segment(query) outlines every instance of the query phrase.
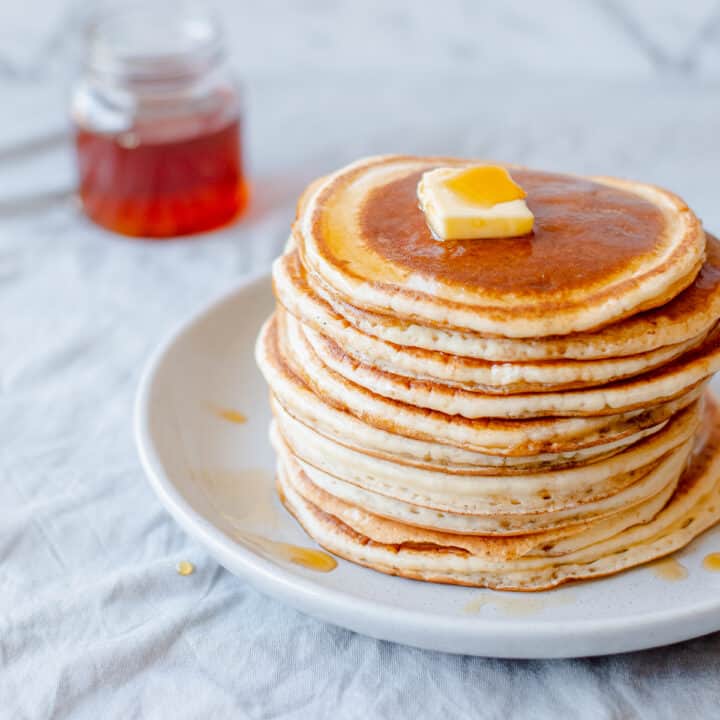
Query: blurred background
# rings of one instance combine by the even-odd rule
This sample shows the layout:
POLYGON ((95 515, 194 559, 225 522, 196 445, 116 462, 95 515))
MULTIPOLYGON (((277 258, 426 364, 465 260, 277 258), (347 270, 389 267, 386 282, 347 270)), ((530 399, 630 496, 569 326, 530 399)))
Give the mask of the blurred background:
MULTIPOLYGON (((548 0, 533 4, 521 0, 483 1, 365 0, 241 1, 213 0, 227 35, 232 64, 246 89, 245 151, 254 194, 250 215, 237 229, 268 222, 261 262, 278 250, 295 197, 309 179, 361 155, 382 152, 449 153, 487 157, 553 169, 623 175, 667 185, 686 197, 710 227, 720 228, 713 178, 720 152, 717 123, 720 102, 720 3, 710 0, 679 3, 668 0, 548 0)), ((68 96, 82 56, 81 29, 89 13, 98 7, 123 5, 82 0, 25 0, 21 3, 3 3, 0 12, 0 88, 4 97, 0 129, 0 203, 6 211, 43 199, 60 202, 75 181, 70 145, 61 139, 68 134, 68 96)), ((255 262, 238 259, 237 270, 249 269, 255 262)))

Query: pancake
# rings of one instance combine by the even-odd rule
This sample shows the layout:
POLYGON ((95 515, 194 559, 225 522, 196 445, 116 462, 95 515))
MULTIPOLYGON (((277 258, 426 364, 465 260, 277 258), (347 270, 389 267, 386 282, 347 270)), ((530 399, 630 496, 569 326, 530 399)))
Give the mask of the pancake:
POLYGON ((303 497, 327 512, 332 512, 346 505, 362 509, 379 519, 389 521, 393 538, 397 540, 405 533, 412 535, 419 531, 419 537, 426 542, 439 535, 445 544, 452 543, 451 537, 459 538, 460 543, 471 543, 473 538, 485 541, 496 539, 518 539, 533 545, 534 549, 525 552, 540 555, 567 553, 567 548, 577 549, 628 527, 642 518, 647 522, 653 518, 667 503, 678 484, 683 464, 676 455, 644 476, 646 484, 652 483, 660 491, 648 493, 645 497, 635 497, 632 502, 619 509, 611 508, 603 512, 571 517, 570 521, 528 528, 526 532, 519 530, 503 533, 486 533, 481 531, 486 522, 485 518, 474 520, 468 517, 447 515, 444 523, 448 526, 433 525, 432 516, 421 508, 416 512, 404 512, 401 503, 386 503, 374 507, 372 500, 359 494, 344 497, 316 482, 315 476, 307 473, 302 465, 293 461, 292 457, 279 454, 279 472, 286 474, 290 482, 303 497), (589 543, 577 536, 586 534, 590 537, 589 543), (468 529, 462 529, 459 524, 464 523, 468 529))
MULTIPOLYGON (((274 416, 287 418, 311 428, 313 432, 336 445, 360 452, 371 457, 387 460, 409 467, 460 475, 522 474, 522 473, 564 469, 611 457, 630 445, 659 431, 667 424, 667 420, 611 442, 584 449, 562 453, 545 453, 537 455, 509 457, 483 454, 437 443, 432 443, 396 435, 365 424, 348 414, 326 405, 318 407, 325 416, 322 420, 311 409, 308 413, 306 408, 289 410, 272 394, 270 401, 274 416)), ((684 397, 677 405, 689 404, 703 389, 699 388, 690 395, 684 397)))
POLYGON ((615 414, 673 399, 686 392, 720 369, 720 329, 712 332, 700 346, 661 368, 646 374, 599 387, 563 392, 551 392, 501 396, 472 392, 430 381, 411 380, 357 362, 336 343, 308 328, 302 328, 292 316, 284 316, 289 347, 301 363, 319 373, 323 365, 357 386, 371 389, 378 395, 419 407, 468 418, 524 418, 529 417, 615 414))
POLYGON ((560 509, 534 512, 503 512, 500 506, 493 511, 473 513, 444 508, 439 512, 435 507, 428 507, 414 497, 410 500, 399 499, 343 481, 332 475, 321 471, 293 456, 285 445, 276 441, 275 446, 284 467, 301 473, 304 478, 333 497, 350 503, 374 514, 414 527, 456 534, 494 536, 524 535, 565 528, 596 521, 642 504, 662 493, 670 486, 675 484, 692 446, 692 442, 687 442, 658 461, 618 477, 619 484, 625 485, 619 491, 600 499, 569 505, 560 509))
MULTIPOLYGON (((449 416, 393 401, 354 385, 335 373, 321 368, 322 375, 309 372, 307 367, 297 364, 285 345, 277 324, 277 317, 273 316, 263 327, 258 338, 256 359, 273 391, 298 412, 303 412, 293 403, 294 393, 300 394, 299 403, 309 408, 315 399, 341 410, 371 428, 379 429, 396 436, 439 444, 493 456, 510 457, 522 456, 525 463, 529 456, 541 454, 564 454, 612 443, 664 422, 679 407, 686 404, 687 396, 651 408, 598 417, 541 418, 526 420, 483 418, 473 420, 449 416)), ((324 417, 322 408, 315 404, 319 417, 324 417)))
POLYGON ((488 242, 467 241, 437 242, 430 233, 416 199, 416 186, 422 172, 442 165, 462 167, 469 162, 455 159, 390 156, 360 161, 331 175, 302 203, 294 232, 304 266, 335 296, 358 307, 425 324, 516 338, 539 337, 591 330, 669 301, 693 282, 705 258, 705 236, 694 213, 677 196, 654 186, 608 178, 591 179, 513 168, 513 178, 527 191, 527 203, 536 217, 531 235, 488 242))
MULTIPOLYGON (((563 554, 538 555, 539 536, 492 537, 445 534, 400 524, 365 511, 316 489, 312 492, 315 502, 304 495, 311 490, 283 466, 278 474, 278 484, 283 501, 309 534, 330 552, 382 572, 421 580, 507 590, 543 590, 574 580, 604 576, 664 556, 686 545, 700 533, 720 520, 720 417, 714 403, 709 403, 705 421, 712 429, 706 444, 696 452, 667 503, 651 520, 631 525, 612 535, 597 534, 598 541, 563 554)), ((551 534, 543 538, 554 548, 551 534)))
POLYGON ((504 394, 568 389, 597 385, 646 372, 669 362, 702 342, 707 333, 703 332, 682 342, 664 346, 644 353, 617 358, 604 358, 596 360, 558 360, 527 362, 500 363, 413 347, 408 347, 385 341, 360 331, 335 312, 330 305, 311 291, 296 252, 292 252, 275 261, 273 272, 274 287, 279 303, 304 326, 329 338, 355 360, 364 365, 371 365, 383 371, 417 380, 437 380, 445 384, 467 390, 492 394, 504 394))
POLYGON ((523 474, 473 475, 452 473, 450 467, 440 471, 424 470, 369 456, 333 443, 283 412, 276 414, 277 432, 281 445, 289 447, 304 467, 312 467, 330 476, 369 491, 437 510, 473 514, 503 515, 541 512, 547 513, 606 498, 632 483, 631 472, 640 473, 692 438, 699 426, 699 411, 696 403, 675 416, 663 429, 613 456, 577 467, 554 470, 543 469, 523 474))
MULTIPOLYGON (((596 331, 540 338, 510 338, 477 334, 424 325, 388 315, 383 315, 362 310, 327 293, 319 281, 312 284, 312 291, 344 321, 361 332, 400 346, 418 348, 495 362, 521 362, 564 359, 588 360, 602 358, 614 358, 650 352, 666 346, 690 341, 708 331, 720 316, 720 242, 712 236, 707 235, 707 259, 693 283, 685 290, 665 305, 632 316, 596 331)), ((275 283, 282 304, 286 297, 280 283, 275 283)), ((307 277, 304 267, 302 276, 307 277)), ((301 295, 295 302, 301 302, 301 295)))

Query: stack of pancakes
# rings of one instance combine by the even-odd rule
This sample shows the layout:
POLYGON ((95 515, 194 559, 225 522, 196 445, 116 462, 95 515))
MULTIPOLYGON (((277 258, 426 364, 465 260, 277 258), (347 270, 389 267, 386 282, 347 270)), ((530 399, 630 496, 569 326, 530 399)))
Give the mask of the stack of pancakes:
POLYGON ((523 187, 535 219, 534 232, 523 237, 439 242, 430 235, 415 189, 423 172, 440 166, 463 167, 468 160, 390 156, 362 160, 312 184, 301 199, 290 243, 272 272, 278 308, 263 328, 258 343, 258 361, 270 386, 274 421, 271 435, 279 458, 278 485, 283 502, 313 538, 337 555, 384 572, 430 581, 534 591, 575 579, 605 575, 671 553, 720 519, 720 439, 716 406, 704 388, 720 362, 720 242, 705 234, 696 217, 678 197, 654 186, 608 178, 584 178, 513 168, 512 177, 523 187))

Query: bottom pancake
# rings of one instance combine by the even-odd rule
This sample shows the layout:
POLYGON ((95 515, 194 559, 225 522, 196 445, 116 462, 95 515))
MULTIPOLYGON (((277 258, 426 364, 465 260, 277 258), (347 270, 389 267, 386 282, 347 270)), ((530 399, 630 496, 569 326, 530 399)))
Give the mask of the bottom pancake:
POLYGON ((708 402, 704 424, 709 430, 701 440, 670 499, 650 520, 637 522, 610 536, 602 530, 601 521, 585 529, 592 543, 549 542, 547 547, 539 547, 534 536, 496 537, 448 535, 426 531, 373 515, 355 506, 335 500, 324 508, 308 499, 302 492, 302 482, 281 466, 278 478, 279 491, 285 505, 312 537, 328 550, 351 561, 386 573, 425 581, 519 591, 544 590, 570 581, 605 576, 662 557, 679 549, 720 520, 720 415, 715 402, 708 402))

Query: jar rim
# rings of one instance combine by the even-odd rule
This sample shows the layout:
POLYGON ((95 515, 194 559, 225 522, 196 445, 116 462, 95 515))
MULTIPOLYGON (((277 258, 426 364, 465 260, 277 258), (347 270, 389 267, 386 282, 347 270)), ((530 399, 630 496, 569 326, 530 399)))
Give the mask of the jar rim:
POLYGON ((101 10, 91 17, 86 26, 86 67, 91 73, 105 78, 140 83, 169 82, 195 78, 209 71, 223 59, 225 53, 223 32, 217 17, 207 9, 196 4, 157 0, 147 1, 118 8, 101 10))

